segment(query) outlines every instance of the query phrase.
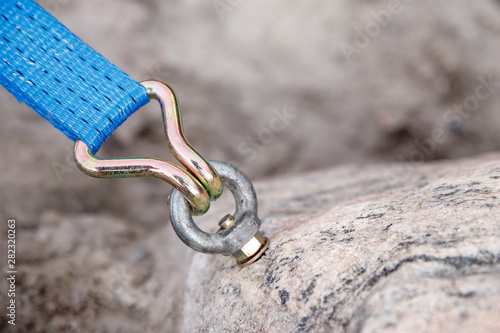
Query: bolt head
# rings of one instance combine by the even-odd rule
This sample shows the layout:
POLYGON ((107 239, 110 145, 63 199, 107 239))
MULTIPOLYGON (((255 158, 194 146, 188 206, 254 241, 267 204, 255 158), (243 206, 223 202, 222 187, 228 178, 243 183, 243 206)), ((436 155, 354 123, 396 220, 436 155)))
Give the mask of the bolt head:
POLYGON ((270 242, 268 238, 262 235, 262 234, 259 230, 242 248, 233 254, 233 256, 236 260, 238 266, 243 267, 247 266, 253 263, 259 259, 265 252, 269 246, 270 242))

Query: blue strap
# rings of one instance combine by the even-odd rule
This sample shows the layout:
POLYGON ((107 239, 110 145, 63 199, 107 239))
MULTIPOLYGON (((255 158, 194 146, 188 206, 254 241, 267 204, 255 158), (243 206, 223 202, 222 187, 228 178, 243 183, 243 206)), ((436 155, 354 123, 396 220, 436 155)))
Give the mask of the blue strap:
POLYGON ((0 0, 0 83, 20 101, 25 103, 36 111, 72 140, 81 139, 96 153, 104 142, 131 114, 150 100, 146 89, 112 64, 77 37, 46 11, 32 0, 0 0))

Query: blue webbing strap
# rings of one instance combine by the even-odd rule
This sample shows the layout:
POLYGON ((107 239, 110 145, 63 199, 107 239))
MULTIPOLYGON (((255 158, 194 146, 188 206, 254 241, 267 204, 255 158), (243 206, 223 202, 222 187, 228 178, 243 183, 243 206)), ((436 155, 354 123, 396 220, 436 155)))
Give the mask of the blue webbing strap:
POLYGON ((149 101, 148 93, 144 87, 132 79, 83 42, 41 7, 32 0, 0 0, 0 83, 20 101, 25 103, 36 111, 72 140, 81 139, 96 153, 104 142, 131 114, 149 101))

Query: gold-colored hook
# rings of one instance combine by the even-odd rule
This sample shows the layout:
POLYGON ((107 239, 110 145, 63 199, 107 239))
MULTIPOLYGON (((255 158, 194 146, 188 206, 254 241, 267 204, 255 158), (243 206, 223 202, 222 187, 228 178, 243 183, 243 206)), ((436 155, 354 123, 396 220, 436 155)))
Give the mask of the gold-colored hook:
POLYGON ((146 87, 150 97, 158 100, 161 106, 165 132, 170 149, 175 157, 187 168, 189 173, 172 163, 164 160, 151 158, 103 159, 96 157, 85 143, 80 140, 75 141, 74 158, 77 165, 81 171, 90 176, 100 178, 149 177, 154 177, 164 180, 184 194, 190 204, 193 214, 198 215, 205 213, 208 209, 210 204, 210 199, 214 200, 222 194, 222 181, 215 170, 186 140, 183 133, 182 122, 175 94, 166 84, 156 81, 145 81, 140 84, 146 87))
POLYGON ((82 140, 77 140, 74 149, 74 157, 76 164, 81 171, 90 176, 97 178, 117 178, 140 177, 153 177, 161 179, 170 184, 182 192, 190 204, 192 212, 196 215, 204 214, 208 210, 210 205, 210 201, 208 193, 198 180, 190 174, 173 163, 160 159, 144 158, 104 159, 96 157, 88 146, 82 140))
POLYGON ((200 181, 207 190, 212 200, 216 199, 222 194, 223 188, 222 182, 219 176, 215 170, 189 143, 186 139, 183 132, 182 121, 176 97, 172 89, 167 85, 158 81, 144 81, 140 83, 146 87, 151 98, 157 99, 161 106, 162 113, 165 132, 170 149, 175 157, 200 181))

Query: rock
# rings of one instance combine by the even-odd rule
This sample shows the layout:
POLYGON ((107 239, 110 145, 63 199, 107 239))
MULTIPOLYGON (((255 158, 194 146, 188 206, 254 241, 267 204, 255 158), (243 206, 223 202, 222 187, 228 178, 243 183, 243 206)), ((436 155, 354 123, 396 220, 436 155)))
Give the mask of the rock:
MULTIPOLYGON (((262 230, 273 242, 262 259, 247 268, 237 268, 233 258, 195 253, 181 243, 167 223, 155 228, 145 228, 105 214, 62 215, 55 211, 45 213, 35 226, 18 228, 18 257, 19 263, 17 328, 25 331, 52 332, 90 331, 109 332, 259 332, 498 332, 500 325, 497 314, 500 310, 500 226, 498 221, 500 186, 500 153, 462 160, 409 165, 389 164, 338 167, 329 170, 257 181, 255 185, 259 199, 259 214, 263 221, 262 230)), ((228 196, 213 204, 209 212, 196 220, 203 229, 214 232, 220 217, 235 209, 228 196)), ((2 331, 10 328, 2 316, 0 327, 2 331)), ((5 308, 7 297, 1 297, 0 307, 5 308)), ((6 281, 1 280, 0 290, 6 290, 6 281)))
POLYGON ((499 154, 476 159, 416 166, 409 176, 388 180, 385 175, 397 173, 398 165, 335 169, 298 177, 258 182, 256 187, 262 204, 263 232, 272 238, 272 245, 262 259, 248 268, 238 269, 231 260, 223 257, 212 257, 196 254, 189 268, 183 321, 180 331, 221 332, 492 332, 499 331, 500 291, 500 225, 498 220, 500 185, 499 154))

